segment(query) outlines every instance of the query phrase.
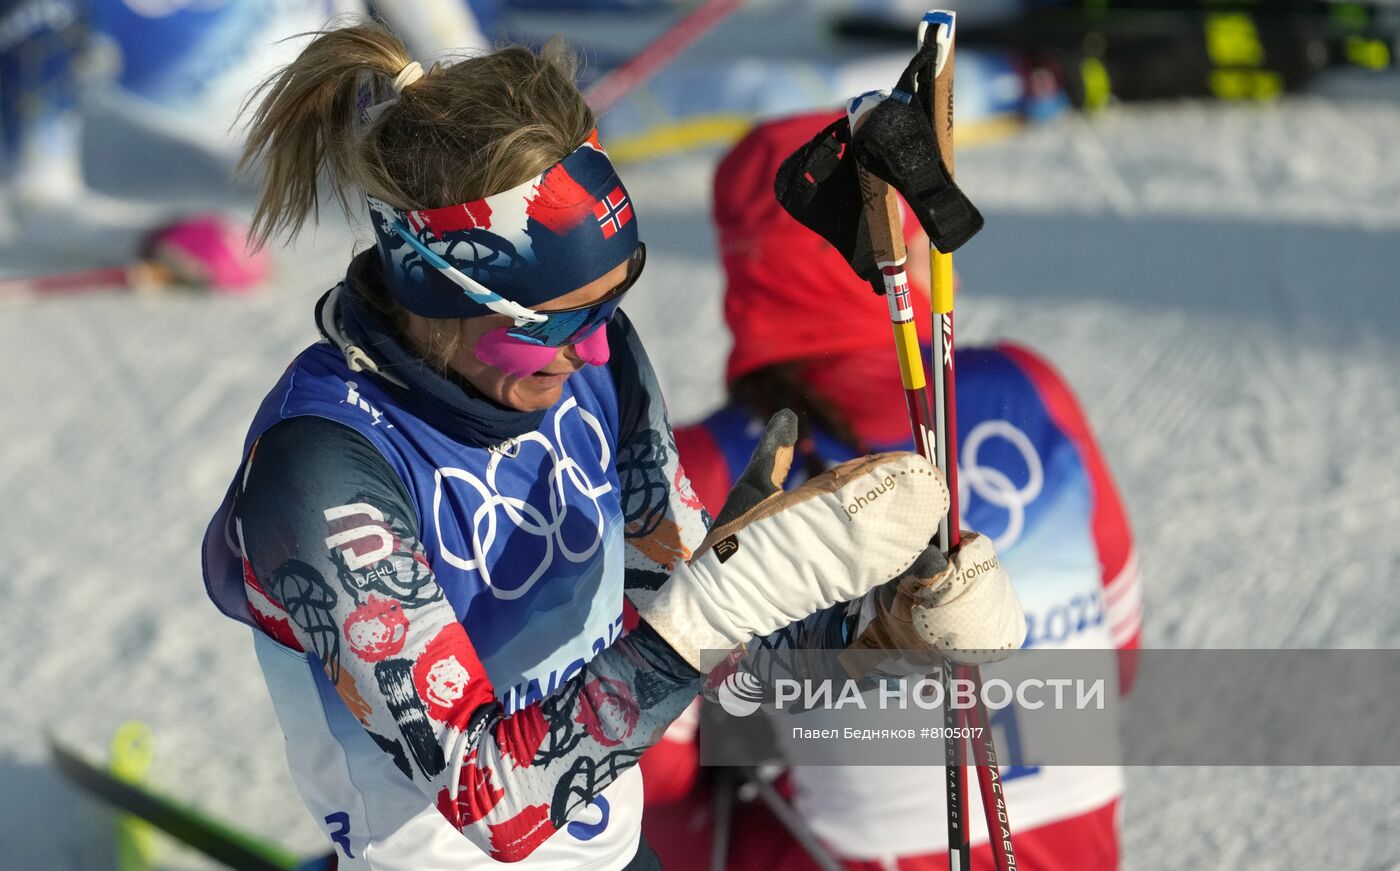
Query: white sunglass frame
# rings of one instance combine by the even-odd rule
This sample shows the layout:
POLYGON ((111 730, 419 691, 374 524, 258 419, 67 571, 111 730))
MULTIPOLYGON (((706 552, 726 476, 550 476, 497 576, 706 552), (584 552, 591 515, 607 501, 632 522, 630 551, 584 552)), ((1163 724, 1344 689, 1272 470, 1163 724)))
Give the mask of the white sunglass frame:
POLYGON ((533 310, 503 297, 461 272, 421 241, 401 220, 396 219, 391 222, 395 232, 432 266, 463 289, 465 294, 493 311, 514 318, 516 327, 548 320, 548 315, 533 310))

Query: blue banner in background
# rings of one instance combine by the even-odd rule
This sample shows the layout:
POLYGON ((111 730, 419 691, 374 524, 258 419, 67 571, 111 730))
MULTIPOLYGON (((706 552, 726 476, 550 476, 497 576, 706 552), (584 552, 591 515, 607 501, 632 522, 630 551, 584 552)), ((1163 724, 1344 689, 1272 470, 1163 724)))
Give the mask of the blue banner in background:
POLYGON ((94 0, 91 11, 93 32, 111 41, 121 56, 115 82, 130 93, 160 105, 177 106, 199 99, 233 71, 246 67, 267 51, 267 42, 287 37, 310 27, 320 27, 341 10, 330 0, 94 0))

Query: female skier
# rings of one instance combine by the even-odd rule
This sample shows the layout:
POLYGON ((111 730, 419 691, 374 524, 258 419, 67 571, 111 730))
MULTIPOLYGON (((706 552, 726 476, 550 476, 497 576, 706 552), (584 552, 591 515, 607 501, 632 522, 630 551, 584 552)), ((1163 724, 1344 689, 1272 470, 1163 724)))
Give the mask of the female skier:
POLYGON ((285 737, 288 762, 302 798, 336 847, 342 868, 461 869, 525 860, 527 867, 572 870, 658 867, 640 835, 641 779, 635 761, 699 692, 705 675, 739 645, 762 643, 838 647, 858 629, 861 597, 881 589, 935 639, 956 635, 965 647, 1015 649, 1025 631, 1019 606, 1001 571, 962 573, 960 553, 947 560, 927 546, 947 495, 937 469, 908 452, 861 458, 788 493, 781 492, 797 433, 792 413, 778 413, 707 537, 708 519, 682 472, 651 365, 619 305, 646 263, 633 205, 598 139, 565 50, 552 42, 539 56, 519 47, 424 70, 384 28, 362 25, 324 32, 266 86, 253 115, 245 160, 263 162, 267 177, 255 220, 256 240, 299 229, 316 207, 322 170, 344 204, 356 188, 367 197, 376 240, 315 308, 321 340, 296 358, 255 414, 235 478, 205 537, 205 583, 222 611, 253 626, 255 646, 285 737), (622 635, 624 594, 636 607, 641 623, 622 635), (996 620, 959 619, 968 602, 996 620))

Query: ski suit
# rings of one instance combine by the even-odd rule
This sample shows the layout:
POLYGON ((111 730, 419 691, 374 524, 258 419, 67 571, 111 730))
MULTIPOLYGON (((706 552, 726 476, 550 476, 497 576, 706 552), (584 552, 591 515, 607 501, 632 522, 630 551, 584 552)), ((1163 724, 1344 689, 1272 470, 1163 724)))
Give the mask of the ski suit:
MULTIPOLYGON (((645 624, 622 638, 623 597, 655 589, 702 538, 708 521, 681 471, 652 370, 635 332, 621 312, 608 327, 613 360, 605 367, 586 367, 568 380, 560 402, 543 412, 516 412, 488 402, 420 364, 342 285, 322 300, 317 317, 326 338, 297 356, 264 401, 248 431, 242 463, 205 537, 204 562, 209 594, 225 613, 254 627, 254 643, 286 740, 287 761, 303 799, 336 847, 342 868, 477 868, 528 859, 525 867, 574 871, 623 868, 638 851, 642 788, 634 762, 697 693, 701 677, 645 624)), ((375 268, 363 255, 352 268, 375 268)))

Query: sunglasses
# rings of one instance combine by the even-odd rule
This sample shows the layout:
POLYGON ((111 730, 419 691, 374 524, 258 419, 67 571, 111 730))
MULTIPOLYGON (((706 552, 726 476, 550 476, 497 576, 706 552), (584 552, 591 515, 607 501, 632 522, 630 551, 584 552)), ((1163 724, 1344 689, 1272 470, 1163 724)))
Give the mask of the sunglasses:
POLYGON ((598 301, 567 309, 535 312, 535 316, 543 316, 544 320, 533 320, 522 323, 518 319, 515 326, 507 329, 506 334, 509 338, 528 344, 554 348, 581 342, 611 319, 625 295, 636 283, 642 274, 646 260, 646 245, 641 242, 628 262, 625 279, 598 301))
POLYGON ((458 270, 424 243, 400 220, 392 224, 394 231, 430 265, 458 285, 466 295, 493 311, 514 318, 515 326, 508 331, 508 335, 519 342, 546 347, 556 347, 581 341, 612 317, 622 297, 637 281, 645 264, 645 245, 641 242, 628 262, 628 276, 602 300, 575 308, 546 312, 538 312, 503 297, 458 270))

